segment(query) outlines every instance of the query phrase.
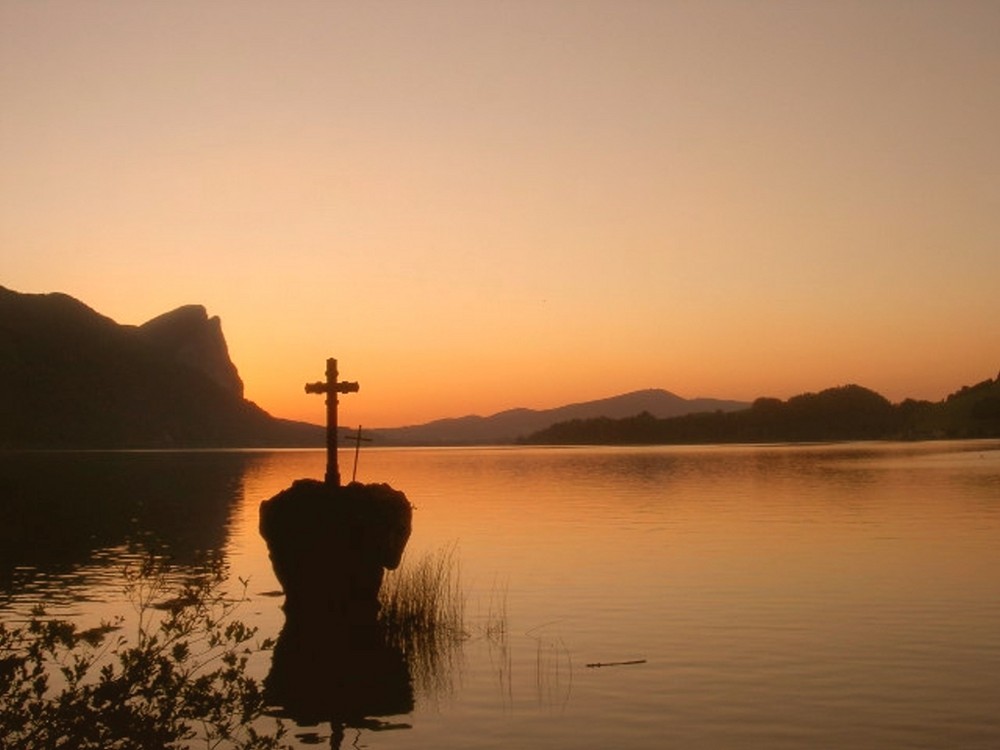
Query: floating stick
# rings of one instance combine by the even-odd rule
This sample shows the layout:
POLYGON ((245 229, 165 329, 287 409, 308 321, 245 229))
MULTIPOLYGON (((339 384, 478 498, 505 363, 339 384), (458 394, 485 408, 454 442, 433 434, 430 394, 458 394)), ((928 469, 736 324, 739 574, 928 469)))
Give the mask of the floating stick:
POLYGON ((591 668, 596 668, 616 666, 644 664, 648 661, 645 659, 636 659, 638 660, 633 660, 609 662, 595 662, 586 664, 586 667, 591 668))

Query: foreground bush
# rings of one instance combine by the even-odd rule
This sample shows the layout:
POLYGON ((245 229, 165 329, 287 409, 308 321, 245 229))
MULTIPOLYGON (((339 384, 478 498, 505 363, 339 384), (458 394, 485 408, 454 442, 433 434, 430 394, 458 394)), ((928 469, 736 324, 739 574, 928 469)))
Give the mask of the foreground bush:
POLYGON ((127 573, 127 591, 136 608, 138 623, 133 640, 122 634, 123 620, 83 632, 70 622, 47 618, 42 610, 36 610, 27 626, 0 625, 0 736, 3 746, 23 750, 61 749, 72 750, 147 750, 193 748, 262 750, 290 747, 282 743, 285 730, 281 723, 265 716, 261 683, 246 674, 247 661, 254 652, 271 648, 270 641, 254 642, 256 630, 235 619, 235 611, 246 595, 228 599, 221 590, 222 571, 171 590, 153 562, 127 573))

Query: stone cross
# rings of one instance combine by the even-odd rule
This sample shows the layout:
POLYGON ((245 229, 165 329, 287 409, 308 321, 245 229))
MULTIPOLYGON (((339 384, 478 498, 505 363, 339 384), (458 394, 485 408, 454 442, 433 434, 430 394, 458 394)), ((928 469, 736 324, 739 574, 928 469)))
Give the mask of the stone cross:
POLYGON ((332 486, 340 486, 340 475, 337 461, 338 427, 337 405, 338 401, 337 394, 355 392, 359 391, 359 384, 355 382, 338 382, 337 360, 330 357, 327 361, 325 382, 306 383, 305 388, 305 393, 325 393, 327 410, 327 464, 325 482, 332 486))

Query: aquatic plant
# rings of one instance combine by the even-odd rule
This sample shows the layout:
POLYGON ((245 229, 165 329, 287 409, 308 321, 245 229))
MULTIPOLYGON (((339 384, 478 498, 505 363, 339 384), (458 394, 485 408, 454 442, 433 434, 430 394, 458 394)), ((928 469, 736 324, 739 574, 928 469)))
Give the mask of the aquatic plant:
POLYGON ((255 641, 257 631, 234 618, 238 607, 246 599, 245 588, 235 599, 222 591, 223 569, 176 586, 169 585, 160 565, 153 559, 126 573, 126 591, 138 614, 136 634, 132 639, 123 633, 124 618, 84 631, 71 622, 47 617, 43 609, 36 609, 25 625, 0 624, 0 734, 6 747, 28 750, 47 748, 146 750, 152 748, 179 749, 194 747, 268 750, 290 746, 282 743, 285 730, 281 722, 266 716, 261 684, 247 674, 247 661, 254 652, 271 648, 271 641, 255 641))
POLYGON ((460 666, 461 646, 469 639, 483 637, 509 659, 507 646, 508 624, 505 587, 495 585, 489 590, 486 613, 471 619, 466 616, 467 593, 461 579, 457 545, 453 543, 416 558, 407 553, 398 569, 386 573, 379 596, 380 608, 379 620, 387 641, 400 649, 406 657, 415 683, 428 697, 449 693, 460 666))
POLYGON ((414 560, 406 554, 399 568, 386 574, 379 595, 380 609, 379 620, 388 642, 399 648, 407 658, 415 682, 428 693, 448 692, 459 647, 468 636, 465 626, 465 595, 461 587, 460 572, 455 545, 449 545, 414 560))
POLYGON ((386 575, 379 596, 381 621, 392 639, 405 643, 414 638, 461 638, 465 636, 464 627, 465 598, 462 590, 455 546, 451 545, 427 554, 415 561, 406 558, 399 569, 386 575))

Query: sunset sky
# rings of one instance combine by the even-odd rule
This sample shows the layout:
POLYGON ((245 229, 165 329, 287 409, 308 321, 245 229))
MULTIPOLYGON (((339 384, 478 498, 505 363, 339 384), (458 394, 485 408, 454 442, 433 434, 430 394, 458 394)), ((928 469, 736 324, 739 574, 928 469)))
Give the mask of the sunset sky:
POLYGON ((22 292, 66 292, 121 323, 138 324, 183 304, 198 303, 219 317, 249 397, 276 416, 322 421, 322 400, 303 393, 304 382, 321 378, 328 355, 362 390, 342 399, 342 423, 377 427, 521 407, 545 408, 656 386, 686 397, 783 398, 853 381, 890 397, 940 399, 955 388, 997 375, 1000 362, 1000 2, 895 0, 697 1, 478 0, 371 2, 183 2, 0 0, 0 285, 22 292))

